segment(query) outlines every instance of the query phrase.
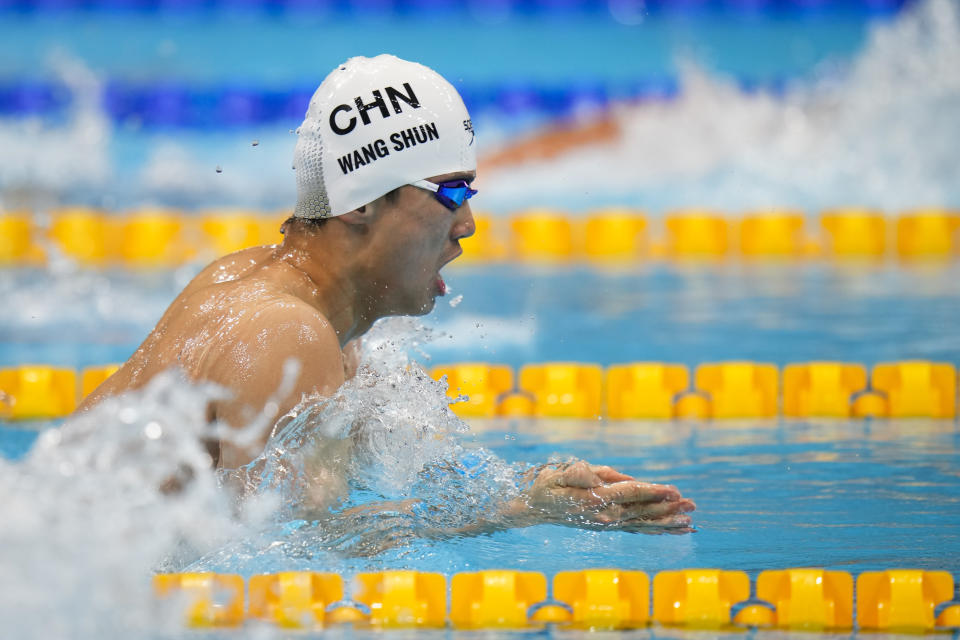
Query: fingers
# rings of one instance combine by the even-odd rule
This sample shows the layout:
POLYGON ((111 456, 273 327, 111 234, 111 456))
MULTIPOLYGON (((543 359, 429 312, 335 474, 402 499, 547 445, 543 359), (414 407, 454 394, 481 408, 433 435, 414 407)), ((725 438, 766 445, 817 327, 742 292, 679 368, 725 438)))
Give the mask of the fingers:
POLYGON ((683 499, 673 502, 664 502, 618 506, 621 510, 621 520, 631 520, 635 519, 654 520, 689 513, 695 510, 696 507, 692 500, 683 499))
POLYGON ((646 483, 632 480, 590 487, 569 485, 555 490, 555 495, 562 496, 568 501, 584 510, 597 510, 616 505, 622 506, 631 505, 639 506, 662 503, 675 505, 666 509, 672 512, 678 509, 695 508, 693 501, 683 499, 679 491, 674 486, 646 483))
POLYGON ((633 521, 629 522, 632 526, 634 524, 638 525, 669 528, 688 527, 692 524, 692 520, 690 516, 685 514, 677 514, 670 516, 651 520, 633 521))
POLYGON ((689 513, 696 509, 695 502, 683 497, 675 486, 643 482, 603 465, 593 466, 581 460, 559 469, 549 468, 541 470, 537 479, 543 496, 548 496, 540 507, 554 511, 560 520, 576 526, 610 526, 631 531, 685 533, 693 530, 689 513))
POLYGON ((662 520, 667 520, 675 516, 680 516, 695 510, 695 504, 690 500, 682 499, 674 502, 640 503, 628 505, 620 505, 616 504, 605 508, 597 513, 596 517, 598 521, 609 524, 640 520, 651 522, 662 520))
POLYGON ((648 483, 633 480, 610 483, 596 488, 592 491, 601 502, 619 504, 663 502, 676 502, 682 497, 676 486, 648 483))
POLYGON ((635 478, 617 471, 606 465, 595 465, 590 468, 605 482, 612 483, 631 480, 635 480, 635 478))
POLYGON ((563 487, 585 489, 592 489, 601 486, 603 482, 599 476, 595 473, 589 464, 584 461, 577 461, 559 472, 559 474, 555 481, 556 487, 563 487))
POLYGON ((621 529, 634 533, 640 533, 648 535, 660 535, 664 534, 679 535, 693 533, 697 531, 692 525, 676 524, 672 524, 669 526, 655 526, 645 523, 634 525, 626 525, 621 529))
POLYGON ((619 529, 629 531, 650 532, 655 533, 664 532, 668 532, 672 533, 679 532, 683 533, 693 531, 692 520, 687 514, 678 514, 671 516, 649 520, 645 519, 629 520, 617 523, 609 523, 614 525, 619 529))
POLYGON ((683 514, 647 521, 646 520, 632 521, 625 523, 623 528, 630 530, 642 532, 648 530, 655 532, 659 531, 669 533, 688 533, 694 531, 690 516, 683 514))

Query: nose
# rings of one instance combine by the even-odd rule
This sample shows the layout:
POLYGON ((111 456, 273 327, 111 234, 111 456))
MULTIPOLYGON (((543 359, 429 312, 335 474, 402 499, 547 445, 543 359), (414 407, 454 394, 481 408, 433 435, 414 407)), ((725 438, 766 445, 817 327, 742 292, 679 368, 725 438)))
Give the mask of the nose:
POLYGON ((476 227, 469 202, 465 200, 461 206, 457 208, 454 223, 451 230, 451 238, 456 241, 474 235, 476 227))

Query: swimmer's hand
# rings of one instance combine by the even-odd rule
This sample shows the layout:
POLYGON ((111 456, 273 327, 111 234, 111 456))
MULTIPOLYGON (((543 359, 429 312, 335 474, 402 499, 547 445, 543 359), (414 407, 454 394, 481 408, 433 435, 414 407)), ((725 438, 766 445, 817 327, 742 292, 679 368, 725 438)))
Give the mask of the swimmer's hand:
POLYGON ((591 465, 584 461, 578 461, 571 464, 545 466, 530 471, 529 486, 523 497, 513 502, 508 517, 518 526, 546 523, 552 523, 589 528, 612 528, 649 533, 685 533, 693 531, 688 513, 696 509, 693 501, 682 497, 675 486, 642 482, 605 466, 591 465))

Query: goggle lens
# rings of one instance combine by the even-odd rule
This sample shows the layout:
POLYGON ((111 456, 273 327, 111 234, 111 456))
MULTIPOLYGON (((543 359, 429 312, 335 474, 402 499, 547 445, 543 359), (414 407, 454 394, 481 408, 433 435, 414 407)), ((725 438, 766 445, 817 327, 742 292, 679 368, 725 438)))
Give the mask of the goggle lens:
POLYGON ((467 181, 463 180, 459 180, 440 183, 433 183, 426 180, 421 180, 410 183, 410 185, 433 192, 436 199, 453 212, 462 205, 464 201, 471 198, 479 192, 475 189, 471 189, 467 181))
POLYGON ((477 190, 470 188, 466 181, 460 181, 448 182, 438 184, 438 190, 436 194, 437 199, 449 209, 454 210, 460 207, 464 201, 471 198, 477 194, 477 190))

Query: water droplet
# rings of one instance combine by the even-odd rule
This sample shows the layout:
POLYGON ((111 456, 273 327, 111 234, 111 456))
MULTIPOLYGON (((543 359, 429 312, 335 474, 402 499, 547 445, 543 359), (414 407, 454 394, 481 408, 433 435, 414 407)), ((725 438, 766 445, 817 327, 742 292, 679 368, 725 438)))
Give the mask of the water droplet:
POLYGON ((162 427, 159 423, 155 421, 150 421, 144 428, 144 434, 148 439, 155 440, 161 437, 163 431, 162 427))
POLYGON ((255 147, 259 145, 259 140, 256 139, 251 142, 252 146, 255 147))
POLYGON ((45 432, 44 432, 40 439, 43 445, 47 447, 53 447, 59 445, 62 440, 62 432, 58 429, 51 429, 45 432))
POLYGON ((223 171, 221 166, 219 165, 217 165, 215 170, 219 175, 223 171))

